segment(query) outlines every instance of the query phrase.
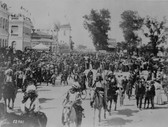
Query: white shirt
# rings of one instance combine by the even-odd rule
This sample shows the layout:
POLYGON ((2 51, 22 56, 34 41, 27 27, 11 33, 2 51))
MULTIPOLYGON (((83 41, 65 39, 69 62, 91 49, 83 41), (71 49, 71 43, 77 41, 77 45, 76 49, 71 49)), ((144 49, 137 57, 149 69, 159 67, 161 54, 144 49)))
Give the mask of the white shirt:
POLYGON ((36 89, 35 85, 31 84, 33 85, 28 85, 26 90, 27 94, 28 92, 33 90, 36 91, 36 89))
POLYGON ((26 108, 31 110, 32 109, 34 108, 34 110, 32 111, 37 112, 41 109, 40 108, 38 96, 33 102, 31 106, 31 102, 30 98, 24 103, 21 104, 21 111, 24 113, 26 113, 26 108))
POLYGON ((69 92, 69 102, 72 102, 76 101, 78 94, 77 92, 73 93, 73 94, 69 92))
POLYGON ((99 81, 100 82, 96 82, 96 87, 103 87, 102 83, 99 81))

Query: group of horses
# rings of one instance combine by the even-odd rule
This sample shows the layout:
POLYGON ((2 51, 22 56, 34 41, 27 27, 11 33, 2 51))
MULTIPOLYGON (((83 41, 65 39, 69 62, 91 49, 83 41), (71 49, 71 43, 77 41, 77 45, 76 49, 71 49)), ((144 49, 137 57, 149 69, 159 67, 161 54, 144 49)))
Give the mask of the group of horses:
MULTIPOLYGON (((30 111, 32 112, 28 111, 27 112, 26 114, 17 114, 14 109, 14 104, 16 96, 18 91, 17 82, 14 74, 12 69, 8 69, 3 72, 0 73, 0 80, 1 78, 0 86, 1 96, 0 100, 2 99, 4 100, 4 104, 3 102, 0 102, 0 119, 1 127, 46 127, 47 121, 47 116, 42 112, 35 112, 37 113, 30 111), (15 112, 9 113, 8 114, 8 109, 9 109, 15 112), (6 72, 7 71, 11 74, 6 74, 6 72), (12 80, 7 80, 10 79, 12 80)), ((23 83, 26 83, 28 79, 28 75, 27 77, 26 76, 23 83)), ((28 84, 25 84, 25 88, 26 90, 26 85, 28 84)))
MULTIPOLYGON (((102 83, 106 84, 105 85, 104 92, 100 91, 95 91, 95 87, 93 87, 93 84, 88 87, 88 90, 87 90, 90 96, 90 101, 93 102, 94 116, 94 120, 93 118, 94 123, 93 123, 95 127, 96 110, 97 111, 98 109, 98 121, 101 122, 101 113, 103 108, 104 110, 104 118, 106 118, 106 112, 108 111, 111 116, 111 114, 112 102, 114 101, 115 108, 113 109, 116 110, 117 110, 117 103, 118 93, 117 91, 119 88, 116 83, 118 83, 116 82, 111 85, 111 81, 107 82, 108 81, 102 83)), ((77 117, 78 117, 74 110, 72 104, 71 106, 67 106, 63 107, 62 115, 64 119, 63 120, 63 125, 68 125, 66 126, 70 127, 71 124, 75 124, 77 126, 75 127, 80 127, 81 125, 77 121, 77 117)), ((93 78, 93 77, 94 76, 90 77, 93 78)), ((90 79, 87 80, 90 81, 90 79)), ((116 78, 115 80, 116 81, 116 78)))

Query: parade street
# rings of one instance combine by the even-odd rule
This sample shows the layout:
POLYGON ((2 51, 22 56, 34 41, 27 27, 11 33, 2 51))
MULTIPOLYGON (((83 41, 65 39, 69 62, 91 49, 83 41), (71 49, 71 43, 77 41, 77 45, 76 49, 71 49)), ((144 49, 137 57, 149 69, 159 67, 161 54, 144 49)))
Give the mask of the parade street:
MULTIPOLYGON (((136 127, 151 127, 149 126, 156 127, 166 127, 168 115, 168 109, 167 111, 168 106, 167 104, 163 105, 155 105, 155 109, 145 109, 139 110, 136 106, 136 101, 133 96, 129 101, 127 96, 127 94, 124 101, 124 106, 121 107, 119 104, 119 100, 118 98, 117 111, 114 111, 114 105, 112 105, 112 112, 111 117, 107 111, 107 117, 105 120, 103 117, 103 113, 104 111, 102 109, 102 121, 99 126, 100 127, 136 127)), ((58 79, 55 86, 50 85, 48 86, 44 83, 40 86, 38 86, 38 91, 41 108, 42 113, 43 112, 47 114, 48 120, 47 127, 61 127, 63 126, 61 122, 62 111, 63 105, 62 107, 62 102, 65 97, 65 94, 70 87, 71 87, 72 81, 73 80, 69 80, 70 85, 66 86, 62 86, 58 85, 60 81, 58 79)), ((93 127, 93 110, 90 106, 89 94, 86 99, 87 100, 84 100, 82 105, 83 105, 85 116, 83 119, 81 127, 93 127)), ((18 110, 23 96, 22 92, 18 92, 17 97, 15 103, 15 110, 18 110)), ((97 124, 96 123, 96 127, 99 125, 97 124)), ((97 113, 96 116, 98 116, 97 113)))

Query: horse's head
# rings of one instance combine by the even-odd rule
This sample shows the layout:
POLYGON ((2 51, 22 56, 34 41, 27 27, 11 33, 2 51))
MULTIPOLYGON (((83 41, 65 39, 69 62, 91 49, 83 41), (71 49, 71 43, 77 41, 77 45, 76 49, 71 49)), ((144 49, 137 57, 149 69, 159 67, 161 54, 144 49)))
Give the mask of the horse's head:
POLYGON ((92 88, 90 90, 90 95, 91 101, 93 101, 95 97, 95 90, 96 89, 92 88))

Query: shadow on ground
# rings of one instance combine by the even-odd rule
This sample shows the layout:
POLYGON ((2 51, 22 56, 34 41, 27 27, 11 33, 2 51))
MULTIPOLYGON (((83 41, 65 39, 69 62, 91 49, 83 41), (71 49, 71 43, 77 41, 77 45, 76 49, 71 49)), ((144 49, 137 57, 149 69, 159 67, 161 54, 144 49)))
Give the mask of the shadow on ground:
POLYGON ((168 109, 168 105, 163 105, 161 106, 157 106, 153 109, 168 109))
POLYGON ((118 117, 117 118, 107 119, 109 120, 104 120, 101 125, 104 126, 122 126, 128 123, 131 123, 133 121, 131 120, 126 120, 122 118, 118 117))
POLYGON ((52 91, 48 89, 41 89, 37 91, 44 91, 42 92, 48 91, 52 91))
POLYGON ((134 106, 134 104, 126 104, 123 106, 134 106))
POLYGON ((118 113, 116 114, 122 115, 126 115, 128 117, 133 116, 133 113, 138 113, 140 111, 138 110, 134 110, 128 109, 124 109, 122 110, 118 110, 118 113))
POLYGON ((42 103, 47 103, 45 102, 50 101, 54 99, 55 98, 39 98, 39 102, 42 103))

